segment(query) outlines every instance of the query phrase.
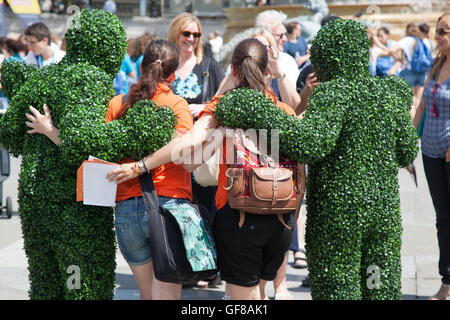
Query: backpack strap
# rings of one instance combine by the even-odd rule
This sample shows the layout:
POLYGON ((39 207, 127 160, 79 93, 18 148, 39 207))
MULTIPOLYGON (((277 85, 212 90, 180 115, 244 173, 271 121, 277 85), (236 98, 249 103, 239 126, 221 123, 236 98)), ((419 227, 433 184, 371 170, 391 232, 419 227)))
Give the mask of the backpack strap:
POLYGON ((204 62, 202 65, 202 81, 203 85, 202 90, 202 103, 204 103, 209 100, 208 96, 209 88, 209 79, 210 73, 209 71, 211 62, 211 58, 207 56, 204 56, 204 62))

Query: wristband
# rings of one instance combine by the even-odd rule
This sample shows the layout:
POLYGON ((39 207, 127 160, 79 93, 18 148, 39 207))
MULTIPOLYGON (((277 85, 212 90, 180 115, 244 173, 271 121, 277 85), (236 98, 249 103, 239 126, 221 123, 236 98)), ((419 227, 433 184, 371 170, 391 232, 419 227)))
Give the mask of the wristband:
POLYGON ((133 171, 134 171, 136 175, 141 175, 142 173, 140 171, 138 162, 134 162, 133 165, 133 171))

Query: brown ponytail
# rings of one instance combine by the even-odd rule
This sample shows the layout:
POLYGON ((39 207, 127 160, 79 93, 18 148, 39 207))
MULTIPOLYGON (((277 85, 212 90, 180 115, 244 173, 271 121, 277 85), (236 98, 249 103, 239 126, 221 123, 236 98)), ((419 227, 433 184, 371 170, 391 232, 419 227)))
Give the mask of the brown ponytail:
POLYGON ((120 118, 125 116, 129 108, 130 108, 137 102, 144 99, 151 99, 156 91, 159 82, 167 78, 177 70, 179 62, 179 51, 177 47, 168 40, 152 40, 145 51, 142 63, 141 62, 142 70, 141 76, 137 83, 131 86, 129 95, 117 117, 120 118))
POLYGON ((251 38, 242 41, 237 45, 233 52, 232 59, 232 64, 237 72, 240 81, 238 87, 250 88, 264 93, 268 90, 271 91, 267 84, 265 74, 268 64, 268 55, 265 47, 261 42, 256 39, 251 38))

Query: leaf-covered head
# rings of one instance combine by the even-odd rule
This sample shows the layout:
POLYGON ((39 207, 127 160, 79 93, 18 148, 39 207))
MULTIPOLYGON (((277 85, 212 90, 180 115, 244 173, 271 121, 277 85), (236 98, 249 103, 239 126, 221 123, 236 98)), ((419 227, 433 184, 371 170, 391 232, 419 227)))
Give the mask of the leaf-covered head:
POLYGON ((125 54, 127 46, 125 29, 119 19, 114 15, 102 10, 91 10, 83 9, 82 11, 74 15, 69 28, 65 35, 67 52, 66 53, 66 61, 74 63, 83 62, 87 62, 102 69, 110 75, 115 76, 119 70, 125 54))
POLYGON ((311 62, 318 77, 319 81, 327 81, 337 76, 341 77, 350 78, 363 74, 369 75, 369 58, 370 42, 364 27, 361 23, 351 20, 338 19, 327 23, 319 30, 312 42, 311 51, 311 62))

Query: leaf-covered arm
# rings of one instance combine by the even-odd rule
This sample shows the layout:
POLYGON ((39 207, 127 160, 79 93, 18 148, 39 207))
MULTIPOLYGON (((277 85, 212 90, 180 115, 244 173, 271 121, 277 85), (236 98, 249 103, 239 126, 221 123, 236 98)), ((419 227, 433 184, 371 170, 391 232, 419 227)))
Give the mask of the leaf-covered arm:
POLYGON ((26 110, 19 105, 15 103, 13 98, 5 114, 0 117, 0 143, 2 147, 8 150, 13 156, 18 157, 23 154, 23 148, 25 140, 26 134, 26 127, 25 123, 26 119, 25 114, 26 110))
POLYGON ((280 144, 286 143, 290 149, 294 150, 297 155, 295 160, 306 163, 310 163, 322 160, 328 155, 332 153, 340 136, 344 120, 344 114, 350 103, 346 92, 345 82, 332 81, 322 83, 315 89, 308 102, 308 107, 303 120, 297 120, 297 125, 293 119, 290 119, 293 125, 286 128, 290 133, 285 142, 280 139, 280 144), (296 129, 292 131, 291 127, 296 129))
POLYGON ((23 152, 23 147, 25 140, 27 128, 25 124, 26 119, 25 114, 28 110, 28 104, 25 103, 33 93, 33 88, 28 86, 24 90, 24 83, 31 78, 37 69, 35 65, 27 65, 21 61, 16 59, 9 59, 2 64, 1 73, 1 78, 2 90, 10 101, 9 106, 6 112, 0 119, 0 144, 9 151, 16 157, 20 156, 23 152))
POLYGON ((405 167, 411 164, 417 156, 418 150, 418 144, 419 138, 410 116, 409 112, 413 103, 413 93, 408 83, 403 79, 395 75, 385 78, 384 85, 388 93, 388 98, 391 104, 392 109, 395 115, 395 119, 397 123, 396 142, 396 154, 399 167, 405 167))
POLYGON ((262 94, 250 89, 238 89, 231 91, 221 98, 217 106, 215 115, 221 125, 232 128, 253 129, 279 129, 279 142, 280 154, 299 162, 310 162, 320 160, 332 151, 339 136, 342 124, 344 97, 333 93, 329 85, 324 83, 311 97, 310 105, 304 120, 300 121, 297 117, 289 115, 262 94))
POLYGON ((66 115, 60 125, 61 151, 66 162, 78 165, 90 155, 112 162, 117 162, 129 157, 139 159, 159 149, 171 140, 175 124, 175 117, 171 109, 155 106, 154 102, 149 100, 143 100, 133 106, 124 118, 105 123, 104 116, 102 120, 97 119, 95 109, 80 105, 72 108, 73 112, 66 115))

